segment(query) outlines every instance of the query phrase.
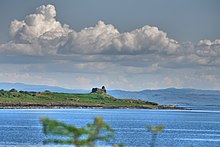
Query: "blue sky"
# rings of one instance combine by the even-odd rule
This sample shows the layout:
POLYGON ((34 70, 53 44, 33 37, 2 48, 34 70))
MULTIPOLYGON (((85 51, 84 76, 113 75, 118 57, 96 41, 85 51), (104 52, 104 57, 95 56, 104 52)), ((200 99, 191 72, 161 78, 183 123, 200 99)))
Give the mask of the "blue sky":
POLYGON ((168 33, 169 36, 179 41, 197 41, 203 39, 210 39, 212 40, 220 37, 220 20, 218 14, 220 14, 220 0, 214 0, 209 1, 205 0, 169 0, 165 1, 161 0, 141 0, 137 1, 129 0, 110 0, 112 1, 104 0, 74 0, 56 1, 46 0, 42 1, 32 0, 28 1, 24 0, 17 2, 13 0, 1 0, 0 13, 1 22, 1 42, 6 40, 6 36, 8 36, 8 27, 11 21, 15 19, 19 19, 22 20, 27 15, 34 12, 35 8, 41 5, 50 4, 55 5, 58 12, 57 15, 57 19, 64 23, 68 24, 76 30, 78 31, 85 27, 92 26, 98 22, 96 21, 102 20, 115 26, 122 32, 132 30, 147 25, 157 26, 162 30, 168 33))
POLYGON ((0 82, 20 82, 32 84, 40 84, 55 85, 68 88, 79 88, 88 89, 95 86, 105 85, 110 89, 125 89, 130 90, 153 89, 172 87, 183 88, 216 89, 220 89, 220 79, 219 75, 220 71, 220 39, 220 21, 219 17, 220 11, 220 1, 216 0, 187 0, 183 1, 179 0, 141 0, 137 1, 129 0, 113 0, 109 1, 105 0, 78 0, 52 1, 20 0, 19 2, 14 0, 2 0, 0 6, 0 17, 1 21, 0 30, 0 82))

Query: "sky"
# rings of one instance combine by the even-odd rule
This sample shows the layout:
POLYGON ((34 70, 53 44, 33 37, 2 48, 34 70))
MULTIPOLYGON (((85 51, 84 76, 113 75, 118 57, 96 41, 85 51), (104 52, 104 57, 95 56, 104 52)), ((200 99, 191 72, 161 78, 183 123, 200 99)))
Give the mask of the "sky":
POLYGON ((181 88, 210 89, 220 90, 220 8, 220 0, 214 0, 144 0, 72 0, 58 1, 46 0, 42 1, 36 0, 0 0, 0 82, 16 82, 29 84, 58 86, 73 89, 90 89, 93 87, 100 87, 103 85, 108 89, 136 90, 170 88, 170 87, 181 88))

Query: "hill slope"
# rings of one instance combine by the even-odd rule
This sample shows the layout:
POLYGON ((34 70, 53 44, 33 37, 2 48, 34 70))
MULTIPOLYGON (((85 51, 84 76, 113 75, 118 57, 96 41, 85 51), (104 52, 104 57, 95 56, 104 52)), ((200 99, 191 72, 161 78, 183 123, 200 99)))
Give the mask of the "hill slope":
POLYGON ((146 90, 134 92, 128 91, 115 90, 109 91, 109 95, 110 94, 115 97, 120 98, 126 97, 127 98, 137 99, 155 102, 161 104, 170 104, 189 105, 219 105, 220 107, 220 91, 210 90, 206 90, 186 89, 182 89, 168 88, 170 89, 152 90, 146 90))
MULTIPOLYGON (((194 105, 219 105, 220 107, 220 91, 212 90, 205 90, 187 89, 183 89, 167 88, 169 89, 152 90, 134 91, 112 90, 108 90, 107 92, 111 95, 117 98, 129 98, 138 100, 139 99, 146 101, 150 101, 155 102, 161 104, 173 104, 194 105)), ((72 93, 81 93, 81 94, 90 92, 90 90, 73 89, 67 89, 59 87, 54 86, 40 85, 31 85, 20 83, 0 83, 0 89, 9 90, 13 88, 17 89, 17 90, 42 92, 46 90, 53 91, 53 92, 72 93)))
POLYGON ((21 90, 23 91, 27 91, 44 92, 46 90, 48 90, 54 92, 71 93, 89 93, 89 90, 75 89, 69 89, 63 88, 56 86, 40 85, 35 85, 19 83, 9 83, 3 82, 5 83, 0 83, 0 89, 9 90, 13 88, 19 91, 21 90))
POLYGON ((157 109, 164 108, 155 103, 138 100, 124 99, 117 99, 105 93, 100 93, 76 94, 65 93, 49 92, 31 92, 21 91, 17 92, 16 90, 12 90, 8 91, 0 90, 0 108, 43 108, 66 107, 70 108, 81 107, 94 107, 115 108, 132 108, 157 109))

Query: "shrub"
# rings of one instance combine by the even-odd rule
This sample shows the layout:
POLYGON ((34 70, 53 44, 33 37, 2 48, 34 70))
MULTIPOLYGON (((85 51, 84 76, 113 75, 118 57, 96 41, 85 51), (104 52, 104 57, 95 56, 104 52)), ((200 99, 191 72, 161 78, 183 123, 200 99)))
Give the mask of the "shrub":
POLYGON ((17 92, 17 90, 13 88, 14 89, 9 90, 9 92, 17 92))
POLYGON ((50 91, 49 90, 45 90, 44 92, 49 93, 50 91))
POLYGON ((106 142, 113 138, 113 129, 106 123, 105 123, 101 117, 96 117, 93 123, 89 123, 86 127, 77 128, 76 126, 67 125, 67 124, 63 122, 59 122, 55 120, 51 120, 47 118, 41 118, 41 121, 43 125, 43 131, 46 135, 50 134, 53 135, 66 137, 68 139, 48 139, 44 141, 44 143, 65 144, 71 144, 77 146, 75 147, 84 146, 94 147, 96 142, 99 141, 104 141, 106 142))
MULTIPOLYGON (((58 139, 56 138, 57 139, 50 138, 52 139, 47 139, 43 142, 46 144, 50 143, 59 144, 64 144, 75 145, 76 147, 85 146, 94 147, 97 141, 102 141, 107 142, 114 137, 113 133, 113 129, 105 122, 103 120, 101 117, 96 117, 93 123, 89 123, 84 127, 78 128, 75 126, 69 125, 63 122, 59 122, 56 120, 51 120, 48 118, 42 118, 40 119, 43 125, 43 131, 46 135, 50 135, 66 137, 68 139, 61 139, 63 138, 58 139)), ((164 130, 164 126, 162 125, 158 125, 160 126, 147 126, 147 130, 152 134, 152 137, 150 143, 150 147, 154 147, 155 145, 156 139, 158 134, 162 132, 164 130)), ((122 144, 114 144, 113 147, 124 147, 124 145, 122 144)))
POLYGON ((150 147, 154 147, 155 145, 156 139, 158 134, 162 132, 164 130, 164 126, 163 125, 155 126, 155 127, 150 125, 148 126, 147 127, 148 132, 151 132, 152 134, 151 142, 150 143, 150 147))

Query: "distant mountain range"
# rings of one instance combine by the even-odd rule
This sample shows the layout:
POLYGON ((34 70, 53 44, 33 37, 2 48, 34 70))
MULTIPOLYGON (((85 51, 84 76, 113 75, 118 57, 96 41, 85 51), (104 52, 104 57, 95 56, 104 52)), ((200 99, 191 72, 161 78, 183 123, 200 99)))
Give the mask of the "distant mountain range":
MULTIPOLYGON (((134 91, 114 90, 107 90, 107 93, 115 97, 120 98, 127 98, 138 99, 148 101, 150 101, 162 104, 168 104, 189 105, 216 105, 220 106, 220 91, 214 90, 208 90, 186 89, 181 89, 170 88, 166 89, 152 90, 134 91)), ((39 85, 31 85, 20 83, 0 83, 0 89, 9 90, 13 88, 14 88, 19 91, 21 90, 26 91, 37 91, 41 92, 47 90, 54 92, 73 93, 88 93, 92 90, 72 89, 67 89, 55 86, 39 85)))
POLYGON ((220 91, 212 90, 205 90, 187 89, 183 89, 167 88, 169 89, 151 90, 147 90, 131 92, 132 91, 125 91, 117 90, 109 91, 109 94, 115 97, 122 98, 128 98, 139 99, 143 100, 150 101, 162 104, 169 104, 188 105, 219 105, 220 107, 220 91))
POLYGON ((18 91, 22 90, 23 91, 31 91, 42 92, 46 90, 48 90, 52 92, 56 92, 71 93, 88 93, 89 91, 90 90, 74 89, 69 89, 63 88, 56 86, 40 85, 34 85, 19 83, 0 83, 0 89, 9 90, 13 88, 17 90, 18 91))

